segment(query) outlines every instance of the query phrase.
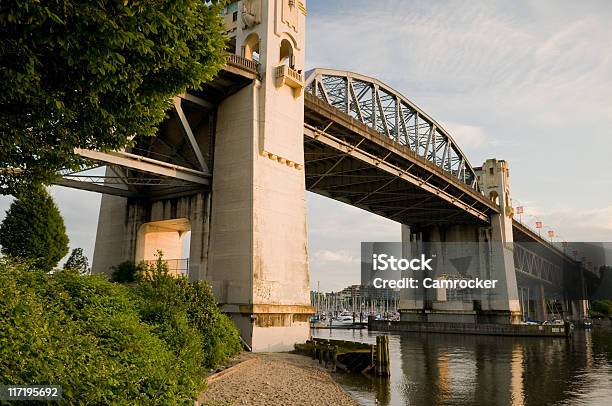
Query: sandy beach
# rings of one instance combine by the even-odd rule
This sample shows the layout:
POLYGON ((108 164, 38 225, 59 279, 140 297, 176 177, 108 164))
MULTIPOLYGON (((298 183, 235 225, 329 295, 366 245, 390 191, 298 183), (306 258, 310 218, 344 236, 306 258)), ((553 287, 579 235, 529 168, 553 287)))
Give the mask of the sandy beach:
POLYGON ((214 380, 198 399, 200 405, 216 406, 227 405, 343 405, 352 406, 357 404, 333 379, 328 371, 320 366, 317 361, 301 355, 282 353, 261 353, 243 355, 248 361, 243 365, 239 365, 236 370, 214 380))

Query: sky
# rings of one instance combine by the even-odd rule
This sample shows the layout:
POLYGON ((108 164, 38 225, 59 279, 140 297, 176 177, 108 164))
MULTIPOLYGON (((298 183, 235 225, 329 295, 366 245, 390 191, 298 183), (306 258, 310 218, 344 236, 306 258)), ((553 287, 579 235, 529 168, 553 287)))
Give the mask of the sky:
MULTIPOLYGON (((509 163, 511 192, 514 205, 524 205, 523 222, 533 225, 536 219, 567 241, 612 241, 612 40, 612 3, 605 1, 469 1, 409 1, 309 0, 308 5, 306 53, 307 69, 321 67, 348 70, 377 78, 394 88, 420 107, 448 130, 474 166, 479 166, 488 158, 504 159, 509 163)), ((360 281, 359 261, 361 241, 400 241, 400 225, 383 218, 321 196, 307 193, 311 286, 326 291, 337 290, 360 281)), ((64 217, 72 248, 82 247, 88 257, 92 259, 100 197, 93 193, 53 187, 51 191, 64 217)), ((0 197, 0 219, 10 204, 10 197, 0 197)))

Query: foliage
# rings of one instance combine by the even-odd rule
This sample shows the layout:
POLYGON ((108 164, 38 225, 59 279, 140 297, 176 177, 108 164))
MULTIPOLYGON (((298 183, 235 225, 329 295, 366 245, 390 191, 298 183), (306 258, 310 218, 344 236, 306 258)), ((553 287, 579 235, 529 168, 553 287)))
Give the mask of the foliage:
POLYGON ((63 219, 51 196, 42 188, 35 188, 28 193, 24 193, 15 200, 11 205, 4 220, 0 226, 0 242, 3 254, 32 260, 34 265, 49 272, 68 251, 68 239, 63 219))
POLYGON ((0 316, 2 323, 0 330, 0 373, 4 384, 61 384, 66 404, 193 404, 193 400, 203 385, 203 371, 182 368, 186 364, 192 363, 191 356, 199 354, 189 348, 198 345, 197 336, 184 334, 185 320, 175 320, 176 330, 160 337, 152 327, 140 320, 137 303, 127 287, 109 282, 98 276, 80 276, 74 272, 59 272, 53 275, 30 269, 27 265, 2 258, 0 262, 0 316), (171 348, 170 343, 180 349, 171 348))
POLYGON ((87 257, 84 256, 82 248, 74 248, 71 253, 63 268, 66 270, 73 270, 77 271, 81 275, 86 275, 90 273, 90 270, 87 257))
POLYGON ((139 273, 143 268, 143 264, 136 265, 130 261, 125 261, 112 268, 111 281, 119 283, 131 283, 136 281, 139 273))
POLYGON ((211 79, 224 63, 223 50, 225 46, 224 28, 220 14, 224 1, 185 0, 181 1, 116 0, 94 2, 69 0, 6 0, 0 8, 0 164, 0 194, 13 194, 28 184, 49 183, 60 168, 77 168, 82 164, 74 153, 74 147, 101 150, 116 150, 128 146, 133 136, 150 136, 164 117, 172 97, 211 79))
POLYGON ((589 310, 589 314, 591 318, 612 317, 612 300, 595 300, 591 302, 591 306, 589 310))
POLYGON ((206 369, 214 366, 241 351, 239 334, 229 318, 220 312, 208 285, 203 282, 189 282, 184 278, 171 276, 160 252, 157 263, 141 269, 139 283, 134 287, 113 283, 99 276, 82 276, 71 270, 48 274, 22 260, 5 257, 0 259, 0 372, 4 384, 62 384, 65 404, 191 404, 205 384, 206 369))
POLYGON ((194 281, 190 282, 184 277, 171 275, 160 251, 155 263, 148 266, 141 276, 136 292, 142 300, 141 309, 143 319, 150 323, 157 328, 165 329, 168 323, 186 319, 188 323, 200 337, 201 356, 198 360, 201 365, 207 368, 213 367, 225 361, 230 357, 240 352, 242 348, 239 333, 229 318, 219 310, 217 303, 208 284, 203 281, 194 281))

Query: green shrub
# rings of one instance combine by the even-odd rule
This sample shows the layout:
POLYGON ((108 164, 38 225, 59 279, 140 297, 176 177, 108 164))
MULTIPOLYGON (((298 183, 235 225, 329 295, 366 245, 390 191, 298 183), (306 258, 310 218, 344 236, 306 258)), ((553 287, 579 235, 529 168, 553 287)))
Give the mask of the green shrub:
POLYGON ((591 317, 595 318, 608 317, 612 316, 612 300, 594 300, 591 304, 591 308, 589 309, 589 313, 591 317))
POLYGON ((184 277, 171 277, 160 253, 157 263, 141 269, 137 285, 133 288, 110 282, 100 276, 81 276, 73 269, 50 275, 27 263, 0 257, 0 374, 4 384, 57 384, 62 386, 66 403, 101 404, 190 404, 204 386, 206 369, 215 366, 241 351, 240 337, 233 323, 218 308, 209 286, 204 282, 188 282, 184 277))
POLYGON ((174 320, 185 318, 200 337, 201 355, 199 359, 200 365, 207 368, 215 367, 241 351, 242 347, 238 331, 229 318, 219 310, 217 303, 208 284, 203 281, 196 281, 190 282, 182 276, 177 277, 170 275, 160 252, 156 263, 149 266, 143 273, 135 292, 140 297, 141 317, 157 329, 167 327, 161 327, 174 320))
POLYGON ((125 261, 112 268, 111 281, 119 283, 131 283, 137 281, 137 276, 141 269, 143 265, 136 265, 130 261, 125 261))
POLYGON ((51 275, 35 270, 30 265, 0 258, 0 374, 4 384, 57 384, 62 386, 66 403, 99 404, 192 404, 194 398, 203 386, 203 372, 192 367, 184 367, 193 364, 192 356, 201 357, 202 346, 194 329, 188 325, 186 318, 177 316, 164 325, 151 326, 141 321, 139 309, 130 289, 95 276, 80 276, 75 272, 61 272, 51 275))

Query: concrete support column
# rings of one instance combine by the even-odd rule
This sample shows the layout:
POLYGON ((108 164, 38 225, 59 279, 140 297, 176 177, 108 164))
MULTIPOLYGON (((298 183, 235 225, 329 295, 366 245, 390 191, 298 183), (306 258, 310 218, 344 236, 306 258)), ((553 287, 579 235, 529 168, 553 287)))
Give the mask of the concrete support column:
POLYGON ((489 159, 483 165, 481 169, 477 171, 480 181, 481 188, 486 196, 499 205, 499 214, 491 214, 490 243, 491 256, 490 271, 490 278, 498 280, 498 285, 494 292, 489 292, 483 300, 482 312, 479 316, 480 322, 511 323, 518 323, 521 318, 515 267, 514 263, 512 217, 513 213, 510 196, 509 177, 509 171, 507 163, 503 160, 489 159))
POLYGON ((492 321, 506 323, 508 322, 513 323, 520 321, 520 307, 514 262, 514 258, 512 240, 507 241, 508 236, 504 236, 504 228, 506 220, 501 214, 491 216, 491 234, 492 240, 490 245, 491 249, 491 278, 498 281, 497 288, 493 291, 487 294, 486 300, 483 303, 483 310, 489 310, 488 321, 492 321))
POLYGON ((305 46, 305 10, 286 0, 263 0, 251 11, 255 14, 253 24, 239 24, 236 33, 236 49, 248 48, 249 44, 256 43, 259 47, 259 78, 225 100, 218 106, 213 177, 211 234, 208 278, 211 282, 216 296, 241 330, 242 338, 256 351, 285 351, 293 349, 294 343, 309 339, 309 319, 314 310, 310 305, 310 285, 307 254, 306 207, 303 136, 304 114, 303 84, 296 80, 304 69, 305 46))
MULTIPOLYGON (((577 300, 572 300, 571 305, 572 319, 577 322, 582 321, 588 316, 588 301, 583 299, 579 299, 577 300)), ((580 269, 580 293, 582 298, 586 297, 586 289, 584 271, 583 269, 580 269)))
MULTIPOLYGON (((400 316, 402 321, 424 321, 424 288, 420 287, 417 289, 401 289, 399 306, 400 316)), ((412 234, 410 227, 402 224, 401 227, 402 249, 402 258, 411 258, 422 252, 422 242, 418 234, 412 234)), ((413 271, 402 271, 402 277, 414 277, 413 271)))
POLYGON ((113 267, 124 261, 135 261, 134 254, 132 247, 133 242, 128 231, 129 226, 128 215, 128 198, 108 195, 102 195, 92 265, 92 273, 106 274, 110 275, 113 267))
POLYGON ((572 316, 571 317, 572 321, 578 322, 584 320, 588 315, 588 300, 570 300, 571 312, 572 316))
POLYGON ((546 299, 544 286, 540 283, 539 290, 537 300, 536 313, 536 317, 538 321, 546 321, 548 318, 548 312, 546 304, 546 299))

